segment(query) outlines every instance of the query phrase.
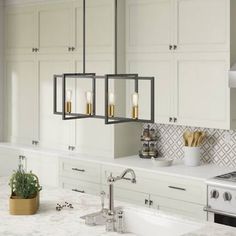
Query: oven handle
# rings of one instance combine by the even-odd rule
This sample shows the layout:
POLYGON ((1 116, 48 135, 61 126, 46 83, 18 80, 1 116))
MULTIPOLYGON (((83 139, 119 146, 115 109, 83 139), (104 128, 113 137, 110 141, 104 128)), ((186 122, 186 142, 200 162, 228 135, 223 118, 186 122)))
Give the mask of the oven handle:
POLYGON ((226 216, 236 217, 236 214, 230 213, 224 211, 212 209, 210 206, 206 206, 202 209, 207 212, 214 213, 226 216))

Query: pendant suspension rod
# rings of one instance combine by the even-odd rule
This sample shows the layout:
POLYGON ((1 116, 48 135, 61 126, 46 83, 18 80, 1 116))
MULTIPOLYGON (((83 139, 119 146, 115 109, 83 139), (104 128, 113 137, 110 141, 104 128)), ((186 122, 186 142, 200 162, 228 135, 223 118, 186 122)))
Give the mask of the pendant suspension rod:
POLYGON ((115 0, 115 15, 114 13, 115 17, 115 33, 114 31, 115 35, 114 34, 115 38, 115 73, 116 75, 118 71, 117 71, 118 55, 117 56, 118 50, 118 38, 117 40, 118 34, 118 5, 117 0, 115 0))
POLYGON ((86 71, 86 64, 85 66, 86 60, 86 0, 83 0, 83 73, 87 72, 86 71))

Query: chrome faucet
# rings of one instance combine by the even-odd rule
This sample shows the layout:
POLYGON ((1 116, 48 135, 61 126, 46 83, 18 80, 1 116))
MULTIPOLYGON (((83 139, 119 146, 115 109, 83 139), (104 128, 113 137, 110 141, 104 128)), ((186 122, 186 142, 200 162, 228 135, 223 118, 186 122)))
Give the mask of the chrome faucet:
POLYGON ((130 181, 135 184, 136 182, 136 175, 133 169, 125 169, 119 176, 115 177, 112 176, 112 172, 110 175, 107 180, 109 187, 109 205, 107 214, 106 227, 106 231, 108 231, 112 232, 116 231, 115 226, 115 214, 116 214, 114 206, 114 187, 113 185, 115 181, 122 180, 122 179, 130 181), (126 175, 130 173, 131 174, 131 178, 127 178, 126 175))

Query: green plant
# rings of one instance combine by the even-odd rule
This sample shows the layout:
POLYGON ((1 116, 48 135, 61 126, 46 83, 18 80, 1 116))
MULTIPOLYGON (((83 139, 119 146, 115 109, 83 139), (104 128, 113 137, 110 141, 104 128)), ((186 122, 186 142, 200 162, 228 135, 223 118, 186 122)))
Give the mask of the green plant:
POLYGON ((13 174, 11 177, 10 182, 9 184, 11 188, 12 196, 23 199, 27 199, 35 197, 40 190, 42 189, 40 185, 39 187, 38 177, 34 174, 31 172, 27 173, 21 168, 19 168, 16 172, 15 170, 13 174))

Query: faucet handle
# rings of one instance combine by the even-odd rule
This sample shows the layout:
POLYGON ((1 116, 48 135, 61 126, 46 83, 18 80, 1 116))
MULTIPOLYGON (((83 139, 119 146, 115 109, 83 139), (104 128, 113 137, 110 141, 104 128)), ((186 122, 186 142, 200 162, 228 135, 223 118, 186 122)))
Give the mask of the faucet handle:
POLYGON ((104 210, 105 202, 105 197, 106 193, 103 191, 100 192, 101 202, 102 210, 104 210))

